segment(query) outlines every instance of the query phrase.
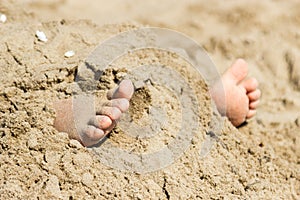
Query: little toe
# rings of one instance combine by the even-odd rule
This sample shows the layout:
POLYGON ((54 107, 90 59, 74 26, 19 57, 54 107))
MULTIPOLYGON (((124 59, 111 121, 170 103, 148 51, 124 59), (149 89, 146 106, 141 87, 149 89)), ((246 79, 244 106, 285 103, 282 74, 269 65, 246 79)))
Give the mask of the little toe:
POLYGON ((249 99, 251 102, 254 101, 258 100, 259 99, 261 95, 261 91, 258 89, 256 90, 251 92, 247 94, 249 99))
POLYGON ((248 119, 249 119, 255 116, 257 111, 254 109, 250 109, 246 117, 248 119))
POLYGON ((257 100, 252 102, 249 104, 249 109, 256 109, 258 106, 260 102, 261 101, 257 100))
POLYGON ((123 80, 116 89, 109 91, 107 94, 108 99, 124 98, 128 100, 130 100, 134 92, 134 87, 131 81, 129 80, 123 80))
POLYGON ((224 74, 224 75, 228 80, 232 80, 237 84, 241 82, 241 81, 245 79, 248 73, 248 66, 244 59, 237 59, 233 65, 229 68, 227 70, 224 74))
POLYGON ((100 109, 97 113, 97 114, 104 115, 108 116, 111 120, 116 120, 120 118, 122 112, 121 111, 119 108, 115 107, 103 106, 105 107, 100 108, 100 109))
POLYGON ((111 126, 112 122, 112 121, 108 116, 102 115, 97 115, 91 119, 90 122, 93 125, 98 128, 104 130, 102 129, 106 129, 111 126))
POLYGON ((248 78, 248 79, 242 82, 241 85, 246 89, 247 93, 248 93, 252 92, 256 90, 258 86, 258 82, 257 79, 253 78, 248 78))

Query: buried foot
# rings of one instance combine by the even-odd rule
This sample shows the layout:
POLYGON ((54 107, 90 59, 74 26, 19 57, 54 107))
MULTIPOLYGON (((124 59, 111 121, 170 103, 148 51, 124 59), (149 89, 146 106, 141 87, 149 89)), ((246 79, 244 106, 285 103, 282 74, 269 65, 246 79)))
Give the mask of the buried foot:
POLYGON ((64 100, 55 103, 54 107, 56 111, 56 118, 54 122, 54 127, 59 131, 67 132, 70 138, 75 139, 79 141, 85 146, 91 146, 96 144, 114 128, 122 113, 128 109, 129 105, 129 101, 133 94, 134 90, 133 83, 129 80, 123 80, 120 84, 115 90, 108 92, 107 96, 109 101, 103 102, 96 102, 96 112, 95 116, 91 118, 89 124, 83 131, 78 133, 75 127, 72 107, 73 103, 72 99, 64 100))
POLYGON ((258 81, 254 78, 246 78, 248 74, 248 66, 246 62, 242 59, 235 60, 235 62, 222 76, 220 80, 219 80, 211 87, 210 91, 211 95, 217 106, 218 111, 224 116, 227 116, 228 118, 235 127, 239 126, 247 120, 251 118, 256 114, 256 110, 258 106, 261 92, 258 88, 258 81), (224 100, 224 93, 225 95, 225 103, 224 100))
POLYGON ((90 121, 90 125, 88 125, 86 129, 80 135, 82 142, 85 146, 90 146, 95 144, 106 135, 111 132, 114 127, 115 127, 117 122, 120 118, 122 114, 128 110, 129 106, 129 101, 133 95, 134 89, 132 82, 129 80, 123 80, 116 89, 108 92, 107 97, 110 100, 106 102, 98 102, 98 105, 96 105, 96 114, 90 121))

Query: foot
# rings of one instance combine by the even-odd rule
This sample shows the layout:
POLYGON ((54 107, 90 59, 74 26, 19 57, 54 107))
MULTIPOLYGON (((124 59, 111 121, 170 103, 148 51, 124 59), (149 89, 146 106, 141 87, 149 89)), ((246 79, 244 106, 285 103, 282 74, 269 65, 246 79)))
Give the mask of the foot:
POLYGON ((114 128, 122 113, 127 111, 129 107, 129 101, 133 95, 134 89, 132 82, 129 80, 123 80, 117 88, 108 92, 107 97, 110 100, 106 102, 99 102, 96 106, 96 115, 90 121, 90 125, 88 125, 86 129, 80 136, 82 143, 86 146, 90 146, 95 144, 106 135, 114 128))
POLYGON ((218 110, 223 116, 227 116, 228 118, 234 126, 238 127, 248 119, 252 118, 256 114, 256 110, 258 106, 261 92, 258 88, 258 81, 254 78, 246 78, 248 74, 248 67, 246 62, 242 59, 238 59, 222 76, 220 80, 215 83, 210 90, 211 95, 216 104, 218 110))
POLYGON ((114 128, 122 113, 128 110, 129 105, 129 101, 133 94, 134 90, 133 83, 129 80, 123 80, 120 84, 115 90, 108 92, 107 96, 109 100, 105 102, 96 102, 96 115, 90 119, 89 125, 80 133, 77 132, 76 127, 74 123, 72 104, 73 104, 71 99, 59 101, 54 105, 56 112, 56 118, 54 124, 54 126, 57 130, 67 132, 70 138, 78 140, 85 146, 91 146, 96 144, 114 128))

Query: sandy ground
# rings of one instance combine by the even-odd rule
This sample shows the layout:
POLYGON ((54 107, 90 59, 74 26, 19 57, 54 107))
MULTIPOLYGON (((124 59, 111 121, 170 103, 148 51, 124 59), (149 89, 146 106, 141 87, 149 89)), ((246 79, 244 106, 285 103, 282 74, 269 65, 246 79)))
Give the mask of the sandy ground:
MULTIPOLYGON (((0 23, 0 82, 0 125, 0 199, 198 199, 300 199, 300 193, 300 49, 300 33, 298 28, 300 24, 300 4, 296 1, 225 1, 184 1, 128 1, 116 0, 112 1, 30 0, 19 1, 5 0, 0 2, 0 12, 7 16, 6 24, 0 23), (73 83, 79 67, 94 48, 102 41, 120 32, 146 25, 171 28, 187 35, 195 40, 205 48, 220 71, 226 69, 236 58, 241 57, 249 61, 250 75, 258 78, 263 95, 257 117, 241 128, 235 129, 226 119, 219 138, 222 142, 217 143, 207 157, 200 158, 199 153, 210 127, 212 110, 205 82, 199 77, 193 77, 193 71, 185 61, 164 52, 144 51, 115 60, 112 70, 105 71, 99 85, 99 91, 103 93, 115 86, 125 72, 141 64, 159 64, 174 69, 184 67, 185 71, 179 73, 194 91, 197 101, 189 115, 197 115, 192 119, 201 125, 191 131, 194 135, 189 148, 170 165, 154 172, 144 174, 121 171, 105 164, 110 158, 105 159, 105 144, 99 149, 92 151, 82 147, 75 141, 69 140, 67 134, 57 132, 52 126, 55 115, 52 104, 55 100, 70 97, 73 83), (43 30, 49 39, 47 43, 39 42, 35 36, 36 30, 43 30), (72 58, 65 58, 64 53, 69 50, 73 50, 77 53, 72 58), (103 25, 113 23, 118 25, 103 25)), ((180 102, 174 94, 160 85, 151 83, 138 89, 132 101, 132 108, 128 111, 133 117, 133 123, 117 126, 109 140, 122 149, 129 149, 133 152, 155 151, 168 145, 168 141, 175 137, 173 133, 180 129, 180 102), (164 105, 169 121, 155 139, 144 139, 130 137, 123 133, 126 127, 148 122, 149 105, 154 106, 164 105)))

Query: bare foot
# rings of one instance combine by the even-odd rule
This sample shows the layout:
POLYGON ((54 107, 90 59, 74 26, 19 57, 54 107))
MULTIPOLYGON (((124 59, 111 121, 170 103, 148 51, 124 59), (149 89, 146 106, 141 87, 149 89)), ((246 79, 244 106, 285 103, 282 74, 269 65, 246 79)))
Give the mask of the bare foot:
POLYGON ((129 101, 133 94, 134 90, 133 83, 129 80, 124 80, 120 83, 119 87, 114 90, 108 92, 107 96, 110 101, 104 102, 98 102, 98 105, 96 105, 96 115, 90 121, 90 125, 88 125, 85 131, 80 135, 82 142, 85 146, 90 146, 95 144, 99 142, 99 140, 109 133, 115 126, 120 117, 122 113, 128 110, 129 106, 129 101))
POLYGON ((56 118, 54 124, 54 126, 57 130, 67 132, 70 138, 79 140, 84 146, 91 146, 97 143, 114 128, 118 120, 121 116, 121 114, 127 110, 129 106, 129 101, 133 94, 134 90, 132 82, 129 80, 124 80, 120 83, 119 87, 114 90, 109 92, 107 96, 108 96, 109 101, 96 103, 96 115, 91 119, 89 124, 83 131, 78 133, 75 127, 72 105, 72 100, 65 100, 57 102, 54 106, 56 110, 56 118))
POLYGON ((259 99, 261 95, 261 92, 258 88, 258 81, 254 78, 246 78, 248 74, 248 66, 246 62, 242 59, 238 59, 222 76, 220 80, 215 83, 210 90, 210 92, 217 106, 218 111, 224 116, 227 116, 233 125, 237 127, 256 114, 256 109, 259 103, 259 99), (225 103, 224 100, 224 91, 225 93, 225 103), (223 93, 223 98, 221 97, 223 93))

